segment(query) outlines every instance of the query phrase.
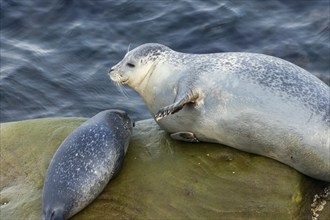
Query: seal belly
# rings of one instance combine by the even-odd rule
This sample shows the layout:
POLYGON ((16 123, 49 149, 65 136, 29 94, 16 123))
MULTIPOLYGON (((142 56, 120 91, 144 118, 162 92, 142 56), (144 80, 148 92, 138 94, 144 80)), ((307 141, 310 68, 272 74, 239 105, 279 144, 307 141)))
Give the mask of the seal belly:
MULTIPOLYGON (((269 157, 284 163, 309 176, 323 180, 330 181, 330 169, 329 128, 319 115, 315 115, 311 116, 309 109, 294 100, 290 102, 281 102, 282 97, 272 97, 273 102, 263 99, 249 97, 243 101, 232 93, 232 97, 225 102, 222 102, 223 106, 214 107, 215 98, 210 95, 206 98, 203 106, 199 111, 204 113, 200 115, 201 118, 195 120, 197 125, 192 132, 193 132, 199 140, 209 142, 221 143, 241 150, 269 157)), ((265 97, 269 95, 264 93, 265 97)))
POLYGON ((293 97, 268 91, 257 85, 242 81, 240 86, 234 88, 230 85, 222 82, 218 82, 218 87, 211 87, 204 91, 204 97, 202 102, 188 105, 181 111, 159 121, 160 126, 171 133, 180 132, 191 132, 201 141, 219 143, 245 151, 269 157, 284 163, 309 176, 323 180, 330 181, 330 164, 329 134, 330 130, 322 115, 314 114, 308 107, 298 100, 293 97))
POLYGON ((309 130, 303 131, 299 128, 291 124, 287 124, 283 121, 260 117, 255 117, 251 115, 243 115, 237 120, 224 123, 225 129, 227 133, 227 137, 232 137, 228 140, 227 145, 245 151, 269 157, 288 165, 305 174, 312 177, 328 181, 330 181, 329 164, 330 159, 329 154, 329 147, 323 140, 326 134, 325 131, 321 133, 309 130))

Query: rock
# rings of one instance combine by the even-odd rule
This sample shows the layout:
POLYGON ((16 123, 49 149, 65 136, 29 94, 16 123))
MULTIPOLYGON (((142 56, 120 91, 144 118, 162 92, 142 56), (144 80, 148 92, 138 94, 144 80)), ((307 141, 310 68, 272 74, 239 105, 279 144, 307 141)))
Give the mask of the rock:
MULTIPOLYGON (((132 140, 124 162, 123 168, 117 178, 111 181, 99 197, 85 209, 72 218, 75 219, 229 219, 312 219, 311 206, 315 193, 320 193, 329 183, 317 181, 303 175, 283 164, 268 158, 243 152, 221 145, 206 143, 185 143, 173 140, 151 120, 144 120, 136 123, 132 140)), ((1 177, 1 219, 41 219, 41 195, 45 174, 49 163, 57 148, 68 134, 86 120, 81 118, 57 118, 53 119, 39 119, 1 124, 1 159, 0 163, 1 177)), ((329 200, 319 213, 318 219, 327 219, 330 215, 329 200)))

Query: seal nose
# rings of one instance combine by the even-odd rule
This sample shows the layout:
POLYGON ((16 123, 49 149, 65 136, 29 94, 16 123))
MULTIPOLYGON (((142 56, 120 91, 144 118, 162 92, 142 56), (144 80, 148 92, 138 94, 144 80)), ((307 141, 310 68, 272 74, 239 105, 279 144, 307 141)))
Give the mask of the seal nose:
POLYGON ((113 67, 111 67, 108 73, 109 74, 113 71, 114 71, 115 68, 113 67))

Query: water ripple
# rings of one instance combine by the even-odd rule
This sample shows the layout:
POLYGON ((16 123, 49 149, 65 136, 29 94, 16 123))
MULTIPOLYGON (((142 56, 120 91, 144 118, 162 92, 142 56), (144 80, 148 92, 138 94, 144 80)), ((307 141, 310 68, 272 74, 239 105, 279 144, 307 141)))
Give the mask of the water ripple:
POLYGON ((2 0, 1 5, 1 27, 0 38, 1 44, 0 99, 1 122, 40 117, 61 116, 82 116, 89 117, 104 109, 119 108, 128 111, 136 120, 151 117, 142 100, 132 89, 126 87, 127 97, 107 77, 108 69, 124 56, 129 45, 133 48, 143 43, 154 42, 165 44, 179 51, 191 53, 209 53, 227 51, 246 51, 264 53, 284 58, 310 71, 329 84, 330 77, 329 68, 330 53, 329 36, 330 11, 328 1, 323 0, 307 1, 292 1, 280 0, 264 1, 261 5, 259 0, 246 1, 212 0, 208 1, 198 0, 187 0, 179 1, 161 0, 157 1, 141 0, 137 1, 129 0, 112 1, 106 0, 86 0, 76 1, 56 0, 52 1, 36 0, 2 0))

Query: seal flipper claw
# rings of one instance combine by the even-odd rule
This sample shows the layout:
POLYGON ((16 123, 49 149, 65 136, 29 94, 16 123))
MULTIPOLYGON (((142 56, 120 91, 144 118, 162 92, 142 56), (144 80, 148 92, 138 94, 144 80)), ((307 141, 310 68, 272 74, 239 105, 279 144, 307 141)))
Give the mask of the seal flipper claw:
POLYGON ((175 103, 168 106, 166 106, 160 109, 155 116, 155 120, 158 121, 163 118, 171 114, 173 114, 181 110, 186 104, 191 103, 195 103, 198 98, 199 98, 199 94, 196 89, 190 89, 189 87, 188 91, 188 93, 186 89, 185 92, 183 92, 179 90, 179 92, 176 98, 176 102, 175 103))
POLYGON ((171 114, 173 114, 179 111, 183 108, 185 104, 175 103, 174 104, 167 106, 159 110, 155 116, 156 121, 158 121, 163 118, 171 114))
POLYGON ((196 137, 194 133, 190 132, 175 132, 177 133, 173 133, 170 135, 172 139, 188 142, 200 142, 196 137))

